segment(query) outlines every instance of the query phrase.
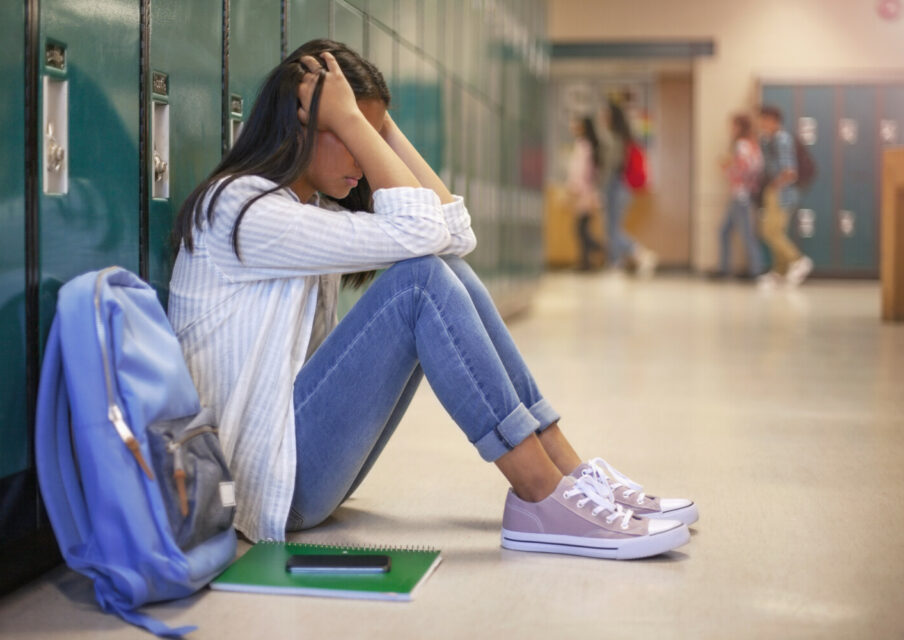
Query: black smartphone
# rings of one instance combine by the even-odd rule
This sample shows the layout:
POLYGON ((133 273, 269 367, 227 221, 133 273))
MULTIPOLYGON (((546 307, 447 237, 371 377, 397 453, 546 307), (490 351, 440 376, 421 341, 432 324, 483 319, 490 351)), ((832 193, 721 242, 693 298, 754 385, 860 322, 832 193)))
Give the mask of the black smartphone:
POLYGON ((333 555, 293 555, 287 560, 286 571, 290 573, 340 573, 344 574, 355 573, 384 573, 389 571, 391 567, 391 559, 388 555, 372 554, 355 555, 347 554, 337 554, 333 555))

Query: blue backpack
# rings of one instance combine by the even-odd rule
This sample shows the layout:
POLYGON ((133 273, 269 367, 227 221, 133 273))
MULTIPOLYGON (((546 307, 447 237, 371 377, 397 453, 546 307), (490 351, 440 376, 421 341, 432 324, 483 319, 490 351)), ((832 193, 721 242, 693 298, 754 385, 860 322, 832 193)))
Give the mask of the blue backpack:
POLYGON ((62 287, 43 360, 36 418, 35 450, 39 484, 47 512, 66 564, 93 580, 96 598, 102 609, 161 636, 180 636, 196 627, 172 628, 135 610, 145 603, 185 597, 204 587, 234 559, 237 540, 232 526, 235 508, 234 487, 217 437, 213 412, 202 408, 177 340, 153 289, 129 271, 113 267, 79 276, 62 287))

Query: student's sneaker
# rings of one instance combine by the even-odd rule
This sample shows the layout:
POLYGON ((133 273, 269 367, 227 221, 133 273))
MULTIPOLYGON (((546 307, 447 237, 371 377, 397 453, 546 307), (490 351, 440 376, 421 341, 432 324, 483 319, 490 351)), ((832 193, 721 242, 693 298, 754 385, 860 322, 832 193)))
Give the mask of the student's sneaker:
MULTIPOLYGON (((570 474, 575 478, 586 477, 600 486, 604 485, 612 491, 616 503, 621 507, 632 510, 637 515, 645 518, 677 520, 686 525, 691 525, 699 520, 698 508, 692 500, 680 498, 661 498, 646 494, 643 490, 643 486, 635 482, 620 472, 602 458, 596 458, 581 465, 570 474)), ((599 492, 607 489, 599 488, 599 492)))
POLYGON ((801 284, 811 272, 814 266, 812 261, 808 256, 803 256, 790 264, 786 276, 786 281, 789 286, 797 286, 801 284))
POLYGON ((658 264, 658 255, 651 250, 639 246, 636 252, 637 272, 638 276, 644 278, 648 278, 652 277, 658 264))
POLYGON ((784 283, 784 277, 775 271, 770 271, 757 277, 757 286, 762 290, 773 290, 784 283))
POLYGON ((586 477, 576 478, 565 476, 551 495, 539 502, 524 502, 510 490, 505 504, 501 542, 502 547, 514 550, 566 554, 613 559, 632 559, 658 555, 686 544, 690 538, 688 527, 680 522, 671 520, 652 520, 635 516, 615 503, 611 491, 600 493, 600 486, 586 477))

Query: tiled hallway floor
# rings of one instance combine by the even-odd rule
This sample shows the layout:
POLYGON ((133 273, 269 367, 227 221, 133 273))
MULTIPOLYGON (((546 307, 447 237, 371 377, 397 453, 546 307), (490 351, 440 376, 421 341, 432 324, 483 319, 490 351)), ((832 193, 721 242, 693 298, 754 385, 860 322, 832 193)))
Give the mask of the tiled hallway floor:
MULTIPOLYGON (((687 638, 901 638, 904 634, 904 328, 878 322, 878 287, 875 283, 812 281, 796 292, 763 293, 743 284, 716 284, 683 277, 662 277, 645 283, 597 275, 551 274, 545 278, 530 313, 512 322, 512 329, 545 394, 563 414, 562 426, 584 456, 603 456, 655 494, 694 497, 702 512, 690 544, 668 555, 644 561, 616 562, 500 550, 498 536, 506 483, 492 465, 483 464, 424 384, 395 438, 355 497, 325 525, 297 538, 317 542, 430 545, 442 548, 445 561, 411 604, 204 592, 188 601, 149 608, 168 623, 201 625, 189 638, 223 640, 253 638, 687 638)), ((61 568, 0 602, 0 634, 5 638, 147 638, 145 634, 97 611, 87 580, 61 568)))

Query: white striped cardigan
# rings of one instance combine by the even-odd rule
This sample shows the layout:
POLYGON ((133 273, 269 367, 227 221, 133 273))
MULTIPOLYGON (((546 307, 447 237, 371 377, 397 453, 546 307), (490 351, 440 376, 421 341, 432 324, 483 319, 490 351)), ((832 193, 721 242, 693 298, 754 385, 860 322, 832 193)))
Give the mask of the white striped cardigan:
POLYGON ((236 483, 236 528, 252 540, 283 540, 294 487, 296 456, 293 385, 301 366, 336 324, 336 302, 341 274, 383 268, 403 259, 433 254, 467 254, 477 245, 462 198, 443 206, 433 190, 412 188, 380 189, 374 193, 374 214, 325 208, 326 202, 303 203, 287 188, 261 198, 245 213, 238 235, 241 260, 234 253, 230 236, 238 213, 245 201, 276 184, 254 175, 235 180, 219 196, 211 222, 194 231, 194 251, 180 248, 170 284, 169 315, 203 405, 214 408, 219 422, 221 444, 236 483))

